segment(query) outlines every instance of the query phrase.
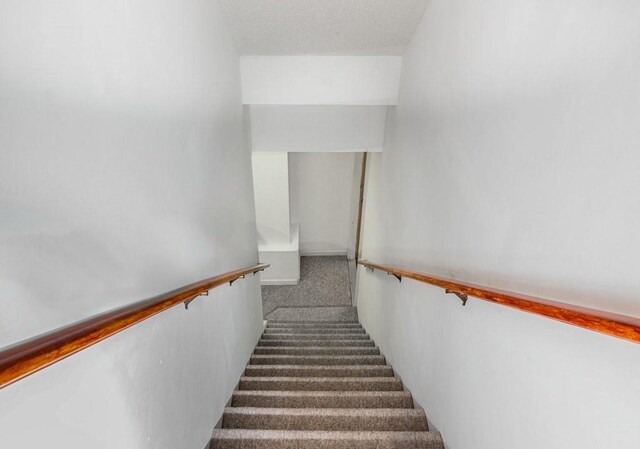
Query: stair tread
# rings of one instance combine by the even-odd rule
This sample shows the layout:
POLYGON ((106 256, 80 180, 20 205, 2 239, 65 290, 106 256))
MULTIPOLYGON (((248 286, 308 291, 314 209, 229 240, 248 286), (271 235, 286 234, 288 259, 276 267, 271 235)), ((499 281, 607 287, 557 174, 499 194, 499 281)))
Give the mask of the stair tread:
POLYGON ((309 331, 320 330, 343 331, 351 331, 353 330, 360 331, 365 329, 361 326, 351 325, 273 325, 269 326, 265 326, 265 330, 284 331, 282 330, 309 331))
POLYGON ((291 333, 312 333, 320 331, 321 333, 326 332, 341 333, 349 333, 353 332, 360 333, 366 333, 365 329, 361 327, 321 327, 315 326, 311 327, 305 326, 298 326, 294 327, 267 327, 263 330, 270 332, 291 333))
POLYGON ((326 365, 370 365, 374 366, 385 365, 385 357, 381 355, 356 355, 352 354, 346 355, 293 355, 271 354, 255 354, 250 357, 250 365, 308 365, 312 366, 321 364, 326 365))
POLYGON ((256 396, 291 397, 334 397, 338 396, 341 397, 350 396, 354 397, 389 396, 404 396, 411 397, 411 393, 408 391, 346 391, 342 392, 332 391, 294 391, 262 390, 235 390, 232 395, 245 396, 256 396))
POLYGON ((361 365, 357 364, 349 365, 322 365, 318 366, 316 365, 294 364, 269 364, 265 365, 261 364, 255 364, 251 365, 247 365, 245 369, 260 371, 258 370, 279 369, 286 369, 293 368, 307 371, 326 370, 350 370, 355 371, 359 369, 372 370, 372 371, 379 370, 392 370, 391 365, 361 365))
MULTIPOLYGON (((243 443, 250 443, 245 447, 260 448, 273 447, 291 449, 299 447, 312 447, 320 449, 341 448, 401 449, 442 448, 442 441, 439 434, 426 431, 329 431, 240 429, 215 429, 212 435, 212 449, 216 448, 218 443, 222 443, 226 440, 239 441, 243 443)), ((226 445, 222 447, 240 447, 242 446, 226 445)))
POLYGON ((383 430, 388 431, 400 431, 404 430, 419 431, 428 431, 426 416, 422 410, 405 408, 362 408, 358 409, 342 408, 277 408, 255 407, 229 407, 224 410, 223 423, 223 428, 298 430, 367 431, 383 430))
POLYGON ((299 390, 295 391, 281 390, 236 390, 232 396, 232 407, 297 408, 349 408, 353 409, 372 408, 413 408, 414 404, 411 394, 406 391, 307 391, 299 390))
POLYGON ((260 390, 273 389, 295 391, 302 389, 308 391, 379 391, 402 390, 402 383, 397 377, 279 377, 243 376, 240 380, 240 390, 260 390))
POLYGON ((312 381, 319 382, 326 381, 337 382, 341 381, 348 382, 352 382, 356 381, 363 382, 399 382, 399 379, 395 377, 325 377, 302 377, 280 376, 268 376, 262 377, 242 376, 241 380, 277 381, 302 381, 307 382, 312 381))
POLYGON ((270 327, 264 329, 264 332, 268 334, 367 334, 366 330, 362 328, 292 328, 268 328, 270 327))
MULTIPOLYGON (((336 360, 349 359, 352 355, 276 355, 264 354, 260 355, 254 354, 250 357, 257 359, 274 360, 282 358, 289 358, 297 360, 312 359, 323 359, 336 360)), ((380 359, 385 357, 381 355, 362 355, 358 357, 361 357, 373 359, 380 359)))
POLYGON ((276 439, 298 439, 308 437, 312 437, 320 439, 331 439, 337 437, 344 439, 384 439, 410 437, 440 438, 436 433, 427 431, 310 431, 255 429, 215 429, 213 433, 216 436, 240 436, 257 438, 276 439))
POLYGON ((301 333, 263 333, 261 337, 263 339, 290 340, 323 340, 327 339, 334 340, 367 340, 371 338, 368 334, 356 333, 357 334, 349 333, 332 333, 328 334, 324 333, 315 334, 301 333))
POLYGON ((288 323, 289 324, 293 323, 294 324, 318 324, 322 323, 327 324, 360 324, 360 322, 356 320, 299 320, 301 321, 295 320, 268 320, 267 323, 272 324, 288 323))
POLYGON ((374 346, 360 346, 356 347, 342 346, 320 346, 316 347, 310 346, 257 346, 254 351, 254 355, 342 355, 346 356, 351 355, 380 355, 380 351, 378 347, 374 346))
POLYGON ((297 323, 293 322, 289 323, 278 323, 268 322, 266 328, 363 328, 361 324, 357 323, 342 322, 340 323, 325 323, 321 322, 313 323, 297 323))
POLYGON ((248 365, 245 369, 245 377, 276 376, 307 377, 393 377, 393 367, 386 365, 248 365))
POLYGON ((385 416, 409 416, 426 417, 423 410, 412 408, 360 408, 356 409, 344 408, 278 408, 256 407, 226 407, 224 413, 237 414, 268 415, 284 415, 307 416, 355 416, 359 417, 364 416, 368 417, 385 416))
POLYGON ((375 346, 375 342, 372 340, 287 340, 265 339, 260 339, 258 342, 258 346, 316 346, 314 347, 323 346, 335 346, 333 347, 348 346, 353 347, 360 346, 371 347, 375 346))

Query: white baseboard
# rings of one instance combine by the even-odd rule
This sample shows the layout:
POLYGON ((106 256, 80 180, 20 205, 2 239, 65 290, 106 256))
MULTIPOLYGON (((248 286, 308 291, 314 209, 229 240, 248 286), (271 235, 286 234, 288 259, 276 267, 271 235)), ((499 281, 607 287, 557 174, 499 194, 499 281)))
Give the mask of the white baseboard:
POLYGON ((301 250, 300 253, 301 256, 347 256, 347 250, 301 250))
POLYGON ((261 285, 298 285, 299 283, 299 279, 280 279, 276 280, 261 280, 261 285))

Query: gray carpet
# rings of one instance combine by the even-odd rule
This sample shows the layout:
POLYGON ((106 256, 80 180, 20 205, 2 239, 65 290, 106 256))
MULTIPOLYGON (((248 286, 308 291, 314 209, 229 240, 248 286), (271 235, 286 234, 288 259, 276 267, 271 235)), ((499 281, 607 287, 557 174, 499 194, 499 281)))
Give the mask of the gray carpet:
MULTIPOLYGON (((333 308, 352 307, 348 264, 345 256, 332 256, 308 257, 301 257, 300 277, 300 284, 293 286, 262 286, 263 313, 265 318, 277 309, 290 308, 304 308, 329 307, 333 308)), ((278 314, 283 320, 288 311, 284 310, 278 314)))
POLYGON ((319 321, 350 322, 358 320, 357 309, 354 307, 280 307, 265 316, 265 319, 272 321, 293 321, 306 322, 319 321))
MULTIPOLYGON (((268 323, 224 412, 220 426, 213 431, 209 448, 214 449, 390 449, 445 449, 439 432, 430 432, 425 411, 415 406, 411 395, 363 327, 356 320, 347 322, 293 323, 278 321, 268 323)), ((333 309, 333 307, 313 307, 306 310, 333 309)), ((280 307, 277 311, 293 309, 280 307)))

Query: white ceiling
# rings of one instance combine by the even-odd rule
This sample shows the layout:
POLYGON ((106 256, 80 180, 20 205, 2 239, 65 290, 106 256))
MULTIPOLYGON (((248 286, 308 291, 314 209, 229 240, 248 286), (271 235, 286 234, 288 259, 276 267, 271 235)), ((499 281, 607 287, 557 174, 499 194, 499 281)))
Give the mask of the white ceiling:
POLYGON ((241 55, 291 55, 298 54, 321 55, 395 55, 402 54, 423 14, 428 0, 219 0, 241 55))

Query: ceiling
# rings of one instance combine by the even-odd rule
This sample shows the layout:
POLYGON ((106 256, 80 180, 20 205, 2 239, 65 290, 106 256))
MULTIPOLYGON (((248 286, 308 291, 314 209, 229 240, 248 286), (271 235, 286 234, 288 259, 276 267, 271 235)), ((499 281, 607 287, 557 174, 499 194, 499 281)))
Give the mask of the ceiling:
POLYGON ((293 55, 300 54, 323 55, 398 55, 403 53, 423 15, 428 0, 219 0, 224 14, 240 52, 244 55, 293 55))

